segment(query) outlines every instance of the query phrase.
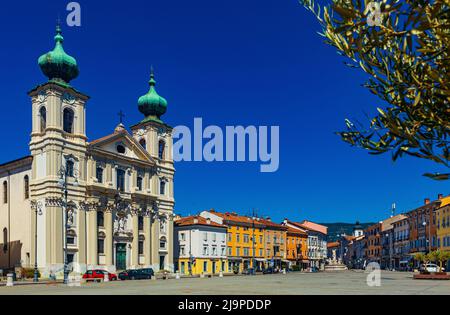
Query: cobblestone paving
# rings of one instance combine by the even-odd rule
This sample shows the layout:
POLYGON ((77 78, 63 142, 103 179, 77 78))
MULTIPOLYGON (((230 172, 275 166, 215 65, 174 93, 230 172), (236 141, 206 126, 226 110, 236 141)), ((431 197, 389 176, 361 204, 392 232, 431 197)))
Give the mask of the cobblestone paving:
POLYGON ((0 287, 0 295, 12 294, 41 295, 91 295, 95 294, 108 295, 124 294, 139 295, 207 295, 215 294, 220 295, 300 295, 321 294, 334 295, 357 294, 375 294, 430 295, 450 294, 450 281, 413 280, 411 273, 389 272, 382 272, 381 287, 369 287, 366 282, 367 274, 362 272, 346 271, 347 272, 306 274, 292 273, 285 275, 235 276, 236 277, 172 280, 111 282, 99 284, 88 284, 81 287, 69 287, 62 285, 31 285, 8 287, 0 287))

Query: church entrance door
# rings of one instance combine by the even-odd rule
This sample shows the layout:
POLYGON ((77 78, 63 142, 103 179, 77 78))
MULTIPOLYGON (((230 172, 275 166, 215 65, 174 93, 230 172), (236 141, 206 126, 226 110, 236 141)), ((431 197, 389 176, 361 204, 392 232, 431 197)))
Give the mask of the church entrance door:
POLYGON ((117 244, 116 247, 116 269, 119 270, 125 270, 126 268, 126 244, 117 244))

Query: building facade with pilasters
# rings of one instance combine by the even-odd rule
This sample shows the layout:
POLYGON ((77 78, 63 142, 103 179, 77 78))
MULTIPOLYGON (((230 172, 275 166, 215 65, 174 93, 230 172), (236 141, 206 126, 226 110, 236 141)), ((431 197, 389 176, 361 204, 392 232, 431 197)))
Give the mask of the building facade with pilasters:
POLYGON ((13 192, 27 188, 29 192, 13 198, 21 201, 8 200, 16 210, 0 215, 0 222, 23 222, 9 226, 7 243, 19 242, 21 247, 20 253, 9 266, 35 267, 35 260, 44 277, 53 272, 60 277, 64 262, 71 263, 71 271, 82 272, 93 267, 114 271, 132 268, 152 268, 156 271, 163 270, 173 271, 173 246, 174 168, 172 153, 172 128, 161 120, 167 109, 167 101, 158 95, 155 89, 156 82, 152 71, 149 92, 138 100, 138 110, 144 114, 144 119, 130 128, 130 133, 121 122, 110 134, 98 140, 88 141, 86 134, 86 120, 88 96, 74 88, 70 83, 79 73, 76 60, 64 52, 62 30, 58 26, 55 38, 55 48, 39 59, 40 68, 49 80, 29 91, 32 107, 32 127, 30 147, 31 156, 22 163, 9 163, 2 167, 8 176, 19 172, 20 183, 6 181, 2 188, 8 196, 13 192))

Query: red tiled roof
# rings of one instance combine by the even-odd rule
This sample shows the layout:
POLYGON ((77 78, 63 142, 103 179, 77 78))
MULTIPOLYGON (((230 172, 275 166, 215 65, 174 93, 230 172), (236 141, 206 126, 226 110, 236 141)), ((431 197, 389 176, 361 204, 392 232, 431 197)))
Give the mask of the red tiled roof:
POLYGON ((260 222, 266 226, 266 228, 274 228, 279 229, 286 230, 289 229, 285 226, 281 224, 276 223, 266 219, 260 219, 260 222))
POLYGON ((227 226, 219 224, 213 221, 204 218, 200 216, 191 216, 187 217, 184 217, 179 219, 174 222, 176 226, 185 226, 200 225, 218 227, 227 228, 227 226))
POLYGON ((333 243, 328 243, 327 246, 327 248, 332 248, 339 247, 340 245, 340 243, 338 242, 331 242, 333 243))
POLYGON ((328 229, 327 227, 310 221, 305 220, 300 223, 294 223, 300 227, 305 229, 314 231, 327 235, 328 233, 328 229))
POLYGON ((296 229, 288 226, 287 229, 288 229, 287 231, 288 235, 291 234, 306 236, 307 236, 307 233, 302 230, 296 229))
POLYGON ((214 210, 209 210, 209 212, 220 217, 225 221, 237 224, 254 225, 259 228, 266 228, 270 229, 271 228, 276 229, 287 230, 287 228, 281 224, 276 223, 271 221, 267 219, 257 218, 253 219, 252 217, 239 215, 236 213, 232 213, 228 212, 224 213, 217 212, 214 210))
POLYGON ((381 223, 381 231, 384 232, 388 230, 393 228, 393 224, 399 221, 403 220, 407 218, 407 216, 401 214, 393 217, 391 217, 385 220, 381 223))
POLYGON ((261 221, 261 219, 252 220, 254 219, 245 216, 241 216, 234 213, 222 213, 213 211, 212 213, 222 218, 226 221, 243 224, 247 224, 253 225, 253 224, 257 227, 263 227, 264 225, 261 221))
POLYGON ((352 236, 346 236, 348 235, 344 236, 344 238, 348 241, 352 241, 356 239, 356 237, 352 236))

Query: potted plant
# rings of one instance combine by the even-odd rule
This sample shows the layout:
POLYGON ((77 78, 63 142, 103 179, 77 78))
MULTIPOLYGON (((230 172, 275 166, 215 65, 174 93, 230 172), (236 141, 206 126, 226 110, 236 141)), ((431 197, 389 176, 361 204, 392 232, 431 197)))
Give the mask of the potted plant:
MULTIPOLYGON (((420 263, 420 264, 425 265, 428 263, 428 255, 426 255, 422 253, 417 253, 414 257, 414 259, 420 263)), ((422 274, 430 274, 423 268, 419 268, 419 272, 422 274)))

